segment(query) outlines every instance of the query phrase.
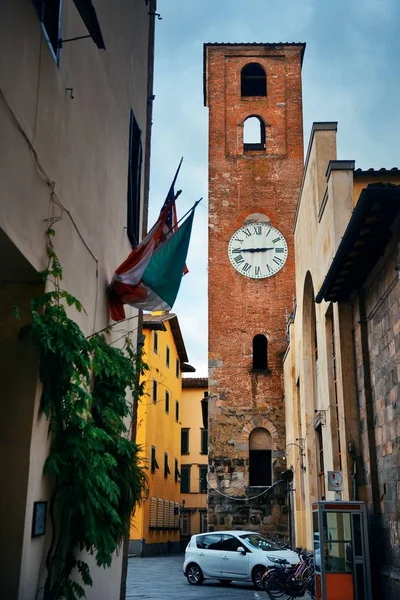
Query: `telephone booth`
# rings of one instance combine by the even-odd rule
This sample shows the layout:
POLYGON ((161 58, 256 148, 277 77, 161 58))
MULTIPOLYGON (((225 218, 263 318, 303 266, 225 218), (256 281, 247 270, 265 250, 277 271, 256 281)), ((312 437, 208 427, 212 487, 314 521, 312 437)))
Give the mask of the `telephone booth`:
POLYGON ((372 600, 366 508, 364 502, 344 501, 321 501, 312 503, 316 600, 372 600))

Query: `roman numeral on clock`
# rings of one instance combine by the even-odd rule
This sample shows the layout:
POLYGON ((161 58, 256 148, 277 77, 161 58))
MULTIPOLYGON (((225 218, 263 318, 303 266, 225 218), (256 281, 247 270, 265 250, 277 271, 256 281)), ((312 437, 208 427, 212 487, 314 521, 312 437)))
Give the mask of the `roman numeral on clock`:
POLYGON ((278 253, 284 253, 284 248, 275 248, 275 252, 278 253))
POLYGON ((235 263, 238 265, 244 262, 245 262, 243 256, 241 255, 237 255, 239 256, 235 256, 234 259, 235 263))
POLYGON ((236 254, 240 254, 241 252, 241 248, 234 248, 233 250, 232 248, 232 253, 236 254))
POLYGON ((248 228, 244 228, 243 231, 245 234, 245 235, 249 237, 250 235, 251 237, 251 232, 248 228))
POLYGON ((244 273, 248 273, 251 269, 251 265, 250 264, 246 262, 242 269, 243 274, 244 273))
POLYGON ((255 266, 255 274, 256 278, 257 276, 261 276, 261 268, 259 266, 255 266))
POLYGON ((280 236, 272 240, 273 243, 275 243, 282 239, 280 236))
POLYGON ((273 273, 273 271, 269 265, 267 263, 266 267, 267 266, 268 273, 271 274, 273 273))
POLYGON ((261 235, 262 231, 262 229, 261 225, 256 225, 258 226, 252 226, 254 227, 254 231, 257 235, 261 235))
POLYGON ((273 263, 274 261, 277 265, 281 265, 283 261, 278 257, 275 256, 273 259, 273 263))

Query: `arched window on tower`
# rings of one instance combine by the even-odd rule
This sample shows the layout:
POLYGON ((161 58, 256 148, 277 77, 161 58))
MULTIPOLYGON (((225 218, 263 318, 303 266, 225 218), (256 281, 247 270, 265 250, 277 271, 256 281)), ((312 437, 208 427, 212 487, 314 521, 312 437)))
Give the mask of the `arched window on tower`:
POLYGON ((244 132, 243 130, 244 151, 259 150, 265 150, 265 125, 263 120, 258 115, 252 115, 247 117, 243 124, 244 132))
POLYGON ((268 341, 265 335, 261 334, 257 334, 253 339, 253 370, 268 370, 268 341))
POLYGON ((272 485, 272 437, 268 430, 260 427, 253 430, 249 437, 249 486, 259 486, 266 487, 272 485))
POLYGON ((263 96, 267 96, 266 75, 264 68, 259 63, 249 63, 242 68, 241 75, 241 97, 263 96))

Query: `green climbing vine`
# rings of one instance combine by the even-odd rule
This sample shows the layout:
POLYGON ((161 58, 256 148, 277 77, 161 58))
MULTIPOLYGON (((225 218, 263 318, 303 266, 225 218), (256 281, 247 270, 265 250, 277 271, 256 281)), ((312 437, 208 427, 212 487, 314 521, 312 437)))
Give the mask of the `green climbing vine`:
POLYGON ((135 505, 142 497, 146 487, 146 474, 138 456, 138 446, 130 440, 125 422, 144 392, 140 377, 148 368, 134 351, 130 337, 126 336, 124 348, 120 349, 108 344, 104 333, 86 337, 76 322, 68 317, 64 304, 75 307, 79 312, 83 310, 81 303, 61 287, 62 269, 53 245, 54 230, 49 228, 47 232, 48 267, 43 271, 43 278, 51 282, 53 289, 30 301, 32 322, 21 330, 21 338, 29 334, 39 354, 39 374, 42 384, 41 411, 47 416, 51 438, 50 452, 44 466, 44 473, 51 482, 51 497, 49 507, 52 536, 46 559, 46 577, 43 600, 74 600, 86 597, 84 586, 93 585, 88 564, 81 557, 81 551, 85 550, 95 556, 97 566, 110 567, 113 553, 119 548, 128 528, 129 520, 135 505), (127 403, 126 390, 131 390, 132 401, 127 403))

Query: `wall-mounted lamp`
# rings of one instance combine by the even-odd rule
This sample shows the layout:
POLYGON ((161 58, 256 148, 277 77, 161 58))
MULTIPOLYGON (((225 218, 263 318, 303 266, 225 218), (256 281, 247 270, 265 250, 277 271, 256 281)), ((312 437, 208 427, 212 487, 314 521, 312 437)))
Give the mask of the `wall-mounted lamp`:
POLYGON ((304 456, 305 458, 304 445, 305 439, 303 438, 296 438, 296 442, 292 442, 286 445, 285 450, 290 446, 295 446, 299 448, 299 455, 300 469, 304 472, 306 471, 306 467, 304 464, 304 456))

